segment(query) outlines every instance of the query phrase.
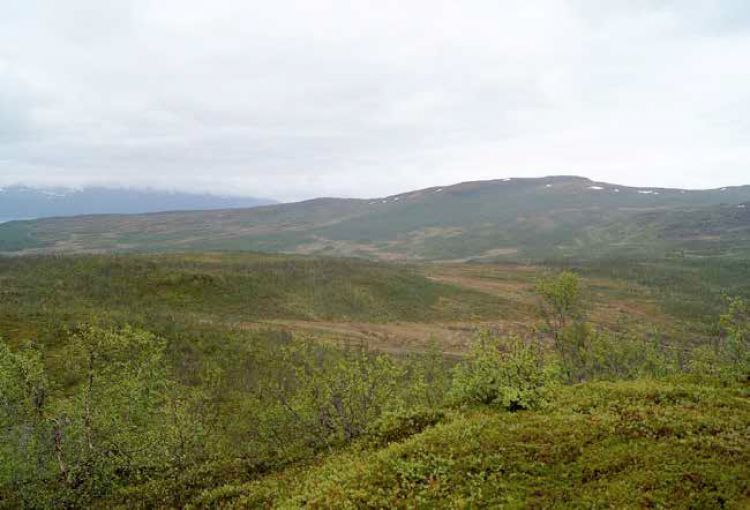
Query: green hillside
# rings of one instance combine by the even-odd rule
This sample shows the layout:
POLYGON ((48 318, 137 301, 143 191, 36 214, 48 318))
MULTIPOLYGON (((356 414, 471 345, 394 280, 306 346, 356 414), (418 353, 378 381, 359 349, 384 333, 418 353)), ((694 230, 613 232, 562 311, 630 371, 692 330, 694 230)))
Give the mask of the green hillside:
POLYGON ((575 272, 525 264, 399 264, 354 259, 244 253, 0 257, 0 508, 443 508, 610 507, 743 508, 750 500, 750 348, 750 293, 747 261, 705 259, 575 262, 575 272))
POLYGON ((152 330, 163 330, 178 324, 184 327, 203 324, 220 330, 238 323, 281 320, 298 321, 352 321, 378 323, 402 321, 425 322, 513 317, 519 313, 519 306, 506 299, 427 279, 420 268, 399 266, 362 260, 243 253, 238 254, 153 255, 147 256, 0 257, 0 292, 3 298, 0 310, 0 337, 30 339, 44 331, 59 330, 62 326, 96 318, 140 324, 152 330))
POLYGON ((439 425, 380 448, 358 447, 244 483, 232 483, 200 493, 194 500, 197 507, 248 508, 648 508, 745 508, 750 501, 750 443, 746 436, 750 419, 750 398, 741 388, 720 388, 688 380, 646 381, 619 383, 589 383, 561 389, 550 407, 541 411, 510 414, 481 407, 450 415, 439 425))
MULTIPOLYGON (((547 259, 633 248, 662 255, 677 245, 691 251, 691 243, 674 243, 649 230, 648 217, 674 213, 662 221, 674 223, 684 211, 694 214, 713 214, 718 205, 735 206, 750 201, 750 186, 699 191, 618 186, 575 177, 553 177, 472 182, 368 200, 328 199, 247 209, 205 212, 181 212, 126 216, 97 216, 48 219, 0 225, 0 253, 153 252, 247 250, 408 260, 513 259, 547 259)), ((723 224, 717 215, 712 236, 729 236, 734 244, 748 241, 747 231, 723 224)), ((684 224, 686 237, 692 225, 684 224)))
POLYGON ((746 256, 750 247, 750 203, 743 203, 643 213, 602 226, 590 228, 584 243, 592 253, 637 257, 662 255, 666 253, 680 255, 736 257, 746 256))

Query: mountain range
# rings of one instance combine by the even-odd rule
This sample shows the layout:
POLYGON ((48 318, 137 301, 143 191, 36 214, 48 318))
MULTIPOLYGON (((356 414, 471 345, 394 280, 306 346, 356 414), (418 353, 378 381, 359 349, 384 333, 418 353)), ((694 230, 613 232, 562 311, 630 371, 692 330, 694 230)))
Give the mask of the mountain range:
POLYGON ((38 188, 16 185, 0 188, 0 222, 22 219, 67 216, 105 214, 132 214, 179 210, 209 210, 235 208, 243 208, 276 203, 275 201, 250 197, 228 197, 206 194, 120 188, 92 187, 77 189, 56 187, 52 188, 38 188))
POLYGON ((295 203, 210 211, 189 211, 134 215, 85 216, 13 222, 0 226, 0 253, 155 252, 246 250, 274 252, 354 256, 393 260, 478 261, 637 256, 742 256, 750 247, 750 186, 698 190, 632 187, 600 182, 574 176, 537 177, 465 182, 451 186, 435 187, 374 199, 349 199, 323 198, 295 203))

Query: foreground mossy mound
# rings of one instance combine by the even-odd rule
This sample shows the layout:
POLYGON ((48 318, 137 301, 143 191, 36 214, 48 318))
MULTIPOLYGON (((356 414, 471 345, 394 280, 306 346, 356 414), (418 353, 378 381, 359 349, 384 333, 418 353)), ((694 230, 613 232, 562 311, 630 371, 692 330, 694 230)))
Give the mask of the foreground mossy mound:
MULTIPOLYGON (((399 442, 371 447, 367 441, 248 481, 227 480, 225 485, 206 490, 186 504, 193 507, 250 508, 504 508, 746 508, 750 503, 750 386, 721 384, 717 381, 682 378, 667 381, 597 382, 559 388, 548 408, 537 411, 506 412, 490 408, 455 409, 448 412, 444 421, 399 442)), ((126 507, 155 503, 136 490, 117 502, 126 507)))

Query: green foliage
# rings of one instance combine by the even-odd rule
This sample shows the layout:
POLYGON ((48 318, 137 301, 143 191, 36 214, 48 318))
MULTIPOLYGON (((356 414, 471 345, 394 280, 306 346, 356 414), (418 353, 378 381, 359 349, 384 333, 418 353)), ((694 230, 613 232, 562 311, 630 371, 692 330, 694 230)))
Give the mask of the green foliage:
POLYGON ((368 349, 298 338, 287 332, 224 327, 225 321, 241 321, 244 317, 410 319, 431 320, 471 316, 494 317, 489 310, 503 301, 481 301, 485 298, 428 281, 410 268, 361 262, 244 255, 96 258, 0 260, 3 303, 0 328, 11 341, 0 349, 0 508, 57 508, 74 507, 171 508, 198 506, 351 508, 546 506, 598 507, 627 505, 634 493, 640 506, 663 506, 676 502, 711 508, 748 497, 747 400, 748 300, 732 299, 712 338, 637 334, 587 323, 587 299, 577 276, 568 271, 537 286, 549 339, 479 335, 467 356, 456 363, 441 353, 435 342, 425 354, 389 355, 368 349), (557 386, 559 378, 582 384, 557 386))
POLYGON ((658 335, 654 334, 649 339, 629 333, 617 334, 602 330, 593 330, 589 328, 584 337, 584 343, 580 357, 582 364, 578 369, 577 378, 583 380, 628 380, 643 377, 662 377, 679 372, 681 351, 663 343, 658 335))
MULTIPOLYGON (((62 455, 67 460, 71 471, 64 473, 73 484, 91 483, 107 485, 119 476, 130 476, 132 471, 163 469, 170 454, 163 432, 167 421, 165 401, 167 386, 167 370, 163 357, 166 342, 149 333, 128 328, 116 329, 87 325, 72 333, 66 356, 74 373, 79 374, 81 379, 75 396, 61 402, 58 410, 63 444, 62 455)), ((108 488, 91 487, 93 493, 108 488)))
POLYGON ((455 367, 453 374, 453 383, 448 399, 455 404, 483 404, 510 410, 530 409, 537 408, 545 404, 549 387, 556 377, 556 367, 546 361, 541 348, 536 342, 526 342, 516 337, 499 338, 484 332, 475 340, 466 359, 455 367))
POLYGON ((726 310, 726 295, 750 298, 750 262, 747 258, 736 260, 732 259, 692 258, 683 257, 666 260, 653 259, 635 260, 622 257, 576 264, 581 273, 591 278, 602 278, 619 282, 621 286, 620 299, 653 300, 663 312, 680 320, 680 330, 686 326, 701 335, 714 334, 717 316, 726 310))
POLYGON ((246 508, 453 508, 743 508, 750 499, 750 447, 746 435, 750 411, 747 393, 739 386, 713 386, 683 377, 672 381, 643 380, 613 383, 587 383, 561 388, 546 408, 519 413, 502 413, 486 408, 451 415, 447 420, 403 441, 372 450, 345 449, 310 464, 297 465, 247 483, 234 483, 205 493, 194 502, 201 507, 246 508))
POLYGON ((724 345, 728 366, 727 371, 727 376, 741 380, 750 380, 750 301, 737 297, 729 300, 727 312, 720 317, 720 326, 726 334, 724 345))
POLYGON ((407 377, 410 382, 411 390, 407 396, 407 404, 411 407, 425 406, 429 408, 436 408, 442 406, 452 383, 450 366, 441 350, 433 337, 426 352, 410 355, 406 361, 407 377))
POLYGON ((368 427, 367 436, 370 444, 382 446, 390 443, 402 441, 421 432, 426 429, 444 421, 446 417, 445 412, 439 408, 422 407, 406 411, 395 411, 386 412, 368 427))
POLYGON ((179 390, 169 379, 167 366, 164 360, 165 341, 149 333, 129 328, 115 328, 86 325, 71 332, 65 354, 75 381, 69 394, 48 390, 47 378, 40 354, 32 349, 13 353, 5 344, 0 345, 0 384, 2 399, 2 426, 0 430, 0 446, 14 462, 3 466, 0 476, 0 487, 10 487, 15 493, 15 499, 27 507, 84 506, 93 500, 105 497, 118 487, 142 480, 180 463, 185 445, 201 439, 194 428, 185 427, 183 397, 176 397, 179 390))
POLYGON ((349 443, 363 435, 384 414, 403 412, 412 407, 425 404, 432 395, 425 394, 425 373, 419 370, 409 371, 406 364, 388 355, 374 353, 363 347, 338 348, 322 346, 303 339, 281 348, 274 368, 280 377, 268 378, 259 390, 259 395, 270 395, 270 399, 262 400, 264 412, 259 417, 258 437, 263 442, 284 450, 302 447, 317 450, 339 444, 349 443))
POLYGON ((578 276, 570 271, 564 271, 556 277, 541 279, 536 286, 536 292, 540 302, 539 313, 552 335, 554 348, 561 361, 562 368, 566 373, 569 380, 580 380, 583 367, 586 363, 584 351, 587 338, 590 334, 589 326, 585 324, 586 310, 583 294, 578 276))
POLYGON ((693 348, 690 352, 685 367, 688 372, 698 375, 702 375, 712 377, 717 377, 721 375, 724 369, 724 365, 720 349, 718 345, 711 345, 705 344, 693 348))
POLYGON ((679 372, 684 361, 684 347, 673 347, 664 342, 660 335, 654 334, 645 337, 628 332, 618 333, 596 328, 586 323, 578 323, 563 332, 562 341, 557 344, 561 368, 566 379, 570 382, 578 382, 586 380, 625 380, 643 377, 662 377, 679 372), (568 348, 564 350, 559 349, 560 344, 568 348))
POLYGON ((45 374, 40 352, 31 345, 20 351, 14 352, 0 338, 0 460, 0 500, 2 500, 2 486, 7 484, 18 490, 41 473, 49 473, 52 468, 49 460, 50 446, 46 440, 51 431, 46 414, 49 386, 45 374))
POLYGON ((564 271, 558 277, 541 280, 537 285, 536 292, 540 300, 540 316, 544 319, 547 330, 551 333, 554 349, 558 357, 562 373, 569 383, 597 379, 609 380, 632 379, 644 376, 665 376, 679 371, 684 361, 682 351, 669 346, 656 334, 646 337, 629 332, 619 333, 595 327, 586 320, 588 314, 587 305, 578 276, 570 271, 564 271))
POLYGON ((224 254, 220 255, 30 257, 0 258, 0 277, 3 306, 0 310, 0 332, 8 336, 9 329, 20 322, 24 328, 35 328, 39 332, 100 317, 116 322, 136 324, 151 331, 173 326, 174 322, 230 324, 261 320, 350 320, 374 322, 399 321, 465 320, 503 316, 511 305, 500 298, 430 280, 417 269, 401 265, 379 264, 359 260, 249 254, 224 254))
POLYGON ((555 337, 555 340, 560 335, 570 326, 585 319, 585 305, 579 277, 571 271, 564 271, 556 277, 543 279, 538 282, 536 288, 537 294, 540 298, 540 314, 555 337))

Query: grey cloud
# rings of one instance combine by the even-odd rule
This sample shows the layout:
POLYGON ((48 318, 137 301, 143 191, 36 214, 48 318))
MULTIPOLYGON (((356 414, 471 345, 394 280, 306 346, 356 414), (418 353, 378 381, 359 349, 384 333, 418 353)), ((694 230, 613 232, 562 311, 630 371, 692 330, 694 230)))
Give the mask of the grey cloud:
POLYGON ((577 174, 628 184, 706 187, 748 182, 747 118, 750 111, 750 82, 743 65, 750 59, 749 8, 740 0, 611 2, 544 0, 514 3, 478 0, 464 2, 424 1, 279 0, 273 3, 226 0, 114 0, 104 5, 97 0, 7 0, 0 8, 0 185, 21 181, 43 184, 120 184, 249 193, 291 200, 320 195, 372 196, 464 180, 518 175, 577 174))

